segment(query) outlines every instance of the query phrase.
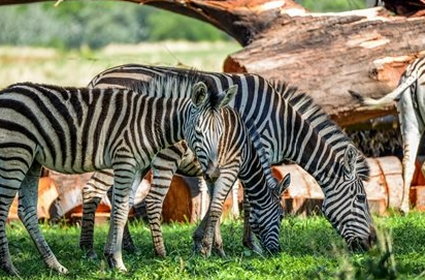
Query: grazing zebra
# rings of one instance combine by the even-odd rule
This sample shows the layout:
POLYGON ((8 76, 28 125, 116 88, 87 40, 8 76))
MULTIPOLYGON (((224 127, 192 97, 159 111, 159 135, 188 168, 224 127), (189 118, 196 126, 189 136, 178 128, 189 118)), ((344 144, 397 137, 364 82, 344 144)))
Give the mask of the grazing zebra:
MULTIPOLYGON (((235 100, 230 103, 241 115, 245 123, 251 122, 256 126, 267 155, 271 163, 278 164, 288 159, 300 165, 317 180, 325 194, 325 199, 322 209, 325 215, 340 235, 344 238, 351 248, 368 249, 375 238, 375 232, 371 219, 362 180, 367 180, 369 176, 369 169, 363 155, 353 146, 351 142, 317 105, 306 95, 298 93, 296 89, 285 85, 276 85, 278 91, 264 79, 257 75, 249 74, 235 74, 200 72, 199 75, 210 82, 209 85, 219 91, 233 84, 239 85, 235 100)), ((153 77, 172 74, 177 75, 190 75, 189 71, 184 69, 138 65, 129 64, 111 68, 97 75, 88 86, 102 88, 113 87, 136 88, 140 84, 146 83, 153 77)), ((199 231, 206 224, 207 214, 200 226, 199 231)), ((169 176, 167 183, 171 181, 171 172, 162 175, 169 176)), ((203 245, 197 243, 196 248, 203 245)), ((176 160, 170 157, 170 161, 176 160)), ((216 241, 215 246, 220 244, 216 241)))
MULTIPOLYGON (((361 102, 362 105, 370 106, 372 108, 378 108, 390 105, 396 100, 403 143, 403 193, 400 210, 405 213, 409 212, 409 195, 410 187, 415 167, 415 160, 417 155, 419 143, 422 135, 425 130, 425 101, 424 97, 425 91, 425 58, 418 58, 409 65, 401 76, 398 87, 391 92, 379 99, 365 98, 360 94, 353 91, 349 91, 351 95, 361 102)), ((422 165, 422 172, 425 172, 425 165, 422 165)))
POLYGON ((280 222, 283 217, 283 211, 280 199, 283 192, 289 185, 290 178, 288 173, 279 185, 272 175, 268 158, 255 127, 252 123, 248 123, 249 134, 246 130, 245 124, 235 110, 225 107, 221 112, 223 120, 221 124, 217 122, 213 111, 209 110, 198 116, 195 127, 191 132, 192 138, 203 140, 188 142, 189 147, 194 151, 209 180, 215 172, 217 177, 211 194, 212 200, 209 209, 208 221, 202 231, 195 232, 195 239, 198 238, 203 247, 198 249, 207 257, 210 253, 216 224, 221 215, 225 199, 236 180, 237 175, 245 187, 246 198, 249 203, 249 223, 264 249, 271 253, 280 252, 279 239, 280 222), (216 152, 214 147, 219 147, 216 152), (222 136, 217 138, 217 134, 222 136))
POLYGON ((48 267, 62 273, 68 272, 57 260, 38 228, 36 211, 37 185, 41 166, 64 173, 73 174, 111 168, 114 173, 113 201, 111 225, 105 250, 105 256, 109 265, 122 270, 126 269, 122 260, 121 247, 123 228, 127 219, 129 207, 129 194, 133 183, 138 185, 138 180, 148 169, 153 156, 163 148, 179 142, 185 137, 188 143, 202 141, 191 132, 196 116, 206 110, 215 110, 229 102, 236 90, 235 86, 217 94, 211 92, 201 78, 194 74, 189 77, 170 75, 155 78, 139 89, 144 95, 125 89, 102 89, 68 88, 27 83, 16 84, 0 91, 0 268, 11 274, 19 274, 11 261, 5 229, 6 218, 13 199, 19 190, 19 215, 48 267), (181 98, 169 98, 174 94, 181 98))

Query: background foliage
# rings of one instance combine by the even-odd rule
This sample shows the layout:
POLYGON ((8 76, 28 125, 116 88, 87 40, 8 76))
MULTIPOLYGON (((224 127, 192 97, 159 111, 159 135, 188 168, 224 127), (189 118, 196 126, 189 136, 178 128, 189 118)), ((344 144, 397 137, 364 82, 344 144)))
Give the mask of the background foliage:
MULTIPOLYGON (((206 41, 229 40, 229 36, 208 24, 169 12, 125 2, 65 1, 55 7, 54 2, 38 3, 28 5, 2 6, 0 10, 0 44, 7 45, 20 45, 43 46, 62 48, 78 48, 82 46, 88 46, 92 48, 100 48, 112 42, 132 44, 144 41, 157 41, 167 39, 179 39, 193 41, 206 41)), ((311 11, 335 11, 348 10, 365 7, 365 0, 304 0, 299 2, 311 11)))

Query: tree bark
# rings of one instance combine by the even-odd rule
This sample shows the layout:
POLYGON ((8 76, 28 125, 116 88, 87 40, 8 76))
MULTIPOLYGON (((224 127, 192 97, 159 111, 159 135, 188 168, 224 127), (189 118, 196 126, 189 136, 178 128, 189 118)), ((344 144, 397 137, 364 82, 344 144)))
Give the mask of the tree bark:
POLYGON ((401 74, 409 63, 417 57, 422 55, 423 45, 425 38, 425 18, 408 18, 391 16, 382 8, 369 9, 335 14, 307 14, 300 16, 291 16, 285 15, 274 21, 273 25, 256 37, 252 43, 240 51, 229 56, 225 61, 224 70, 228 72, 254 72, 270 79, 284 80, 298 86, 309 94, 342 126, 354 124, 372 118, 395 113, 394 107, 389 107, 384 110, 366 110, 358 108, 355 102, 347 92, 353 90, 372 97, 379 97, 395 88, 401 74))

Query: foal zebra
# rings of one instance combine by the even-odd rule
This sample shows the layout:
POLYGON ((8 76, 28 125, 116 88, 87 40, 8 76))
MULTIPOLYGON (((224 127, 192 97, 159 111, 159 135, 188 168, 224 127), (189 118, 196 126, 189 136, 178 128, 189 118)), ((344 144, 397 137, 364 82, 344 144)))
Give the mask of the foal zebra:
MULTIPOLYGON (((349 91, 351 95, 357 99, 363 105, 376 108, 382 107, 390 105, 395 101, 397 106, 403 142, 403 195, 400 207, 400 210, 405 213, 409 212, 409 195, 410 187, 415 167, 415 162, 421 137, 425 130, 425 63, 425 58, 418 58, 409 65, 401 76, 398 87, 391 92, 379 99, 365 98, 360 94, 353 91, 349 91)), ((422 167, 422 172, 425 172, 425 163, 422 167)))
MULTIPOLYGON (((238 85, 238 91, 234 100, 230 103, 241 115, 245 123, 251 122, 256 126, 268 158, 271 163, 279 164, 285 160, 290 160, 300 165, 317 180, 325 194, 325 199, 322 209, 325 215, 334 227, 353 249, 359 248, 368 249, 375 238, 375 231, 370 216, 362 179, 367 180, 369 176, 369 170, 364 157, 344 134, 308 96, 298 93, 296 89, 281 84, 278 91, 264 79, 257 75, 249 74, 235 74, 198 72, 202 78, 209 81, 209 86, 219 91, 234 84, 238 85)), ((190 75, 190 71, 184 69, 138 65, 129 64, 111 68, 97 75, 88 86, 101 88, 114 87, 135 88, 155 77, 165 75, 190 75)), ((171 172, 164 175, 171 176, 171 172)))
MULTIPOLYGON (((154 78, 140 89, 144 95, 125 89, 98 89, 70 88, 24 83, 13 85, 0 92, 0 264, 2 269, 11 274, 19 274, 11 261, 5 229, 5 224, 9 208, 15 195, 19 190, 19 215, 48 267, 62 273, 68 272, 57 260, 38 228, 36 211, 37 185, 41 166, 64 173, 72 174, 111 168, 114 172, 113 204, 110 229, 105 250, 105 255, 110 266, 125 270, 121 252, 123 228, 126 222, 129 208, 129 194, 132 184, 137 184, 138 179, 149 167, 152 158, 159 150, 178 142, 185 137, 188 143, 202 141, 191 133, 195 116, 205 110, 211 110, 226 104, 235 91, 235 86, 231 87, 223 93, 211 93, 204 82, 194 74, 189 77, 167 75, 154 78), (178 94, 181 98, 168 98, 173 94, 178 94)), ((254 225, 259 220, 252 220, 254 225)))

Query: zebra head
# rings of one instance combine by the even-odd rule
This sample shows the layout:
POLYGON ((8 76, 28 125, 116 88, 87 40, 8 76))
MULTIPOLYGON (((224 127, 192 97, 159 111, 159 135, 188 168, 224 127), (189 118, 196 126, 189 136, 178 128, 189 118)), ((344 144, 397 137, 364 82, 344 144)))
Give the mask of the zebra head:
POLYGON ((221 108, 225 106, 232 100, 238 89, 237 85, 230 86, 228 89, 221 93, 208 94, 208 89, 205 83, 199 81, 193 88, 191 100, 193 104, 189 119, 189 124, 186 125, 185 138, 189 146, 195 153, 203 171, 205 179, 210 182, 214 182, 220 176, 219 153, 220 140, 224 131, 223 122, 221 115, 221 108))
POLYGON ((275 182, 276 184, 272 190, 271 201, 265 204, 269 207, 260 209, 252 208, 249 214, 249 222, 252 230, 259 240, 262 247, 268 252, 272 254, 276 253, 280 251, 279 236, 281 222, 284 216, 283 208, 281 202, 282 193, 290 186, 290 174, 288 173, 279 183, 275 182))
POLYGON ((349 144, 345 150, 343 157, 340 164, 339 178, 333 178, 336 182, 333 186, 325 189, 325 199, 322 206, 322 211, 337 231, 346 241, 350 249, 356 251, 363 251, 367 250, 372 246, 376 239, 376 233, 373 226, 362 179, 368 179, 369 174, 369 170, 364 158, 353 145, 349 144))

